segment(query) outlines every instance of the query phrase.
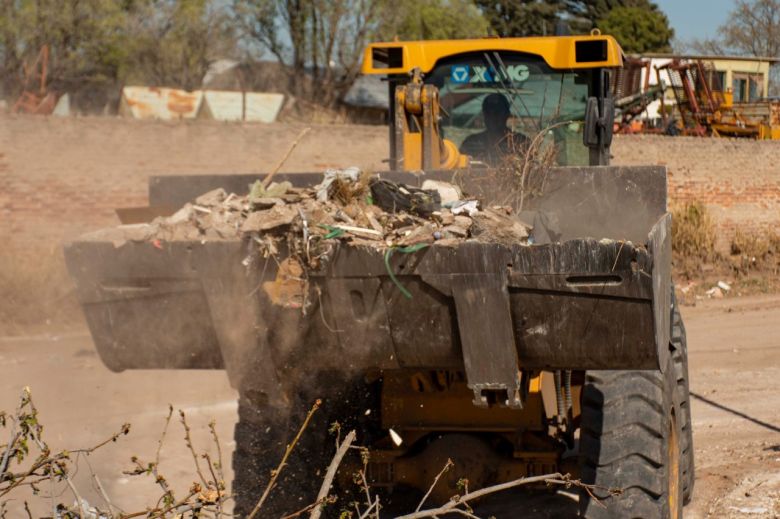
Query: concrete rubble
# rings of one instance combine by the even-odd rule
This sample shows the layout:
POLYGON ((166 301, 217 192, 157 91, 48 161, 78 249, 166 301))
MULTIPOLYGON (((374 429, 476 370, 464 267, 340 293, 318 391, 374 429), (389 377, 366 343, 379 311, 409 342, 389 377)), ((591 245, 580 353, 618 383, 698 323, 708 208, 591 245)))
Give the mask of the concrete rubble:
POLYGON ((382 180, 379 175, 360 172, 356 167, 344 170, 330 170, 324 174, 322 184, 307 188, 293 187, 289 182, 273 183, 266 187, 259 181, 251 186, 247 195, 228 194, 222 189, 216 189, 200 196, 169 217, 159 217, 142 229, 135 225, 130 240, 195 241, 253 239, 270 253, 279 250, 279 241, 294 242, 297 250, 305 250, 311 267, 314 259, 334 241, 383 250, 391 248, 430 245, 453 245, 466 240, 488 241, 509 244, 527 244, 531 227, 517 218, 509 206, 483 206, 479 200, 465 198, 459 187, 445 182, 432 182, 425 184, 428 190, 382 180))

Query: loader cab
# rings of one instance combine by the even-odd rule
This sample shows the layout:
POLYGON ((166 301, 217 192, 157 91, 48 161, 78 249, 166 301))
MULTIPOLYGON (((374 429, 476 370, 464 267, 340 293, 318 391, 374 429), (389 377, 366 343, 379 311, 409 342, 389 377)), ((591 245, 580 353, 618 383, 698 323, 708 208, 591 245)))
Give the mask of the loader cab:
MULTIPOLYGON (((397 89, 411 83, 419 70, 422 83, 437 88, 438 98, 433 129, 443 149, 454 149, 467 156, 469 165, 496 167, 531 152, 535 158, 559 166, 607 165, 611 135, 611 101, 608 96, 610 69, 622 66, 622 51, 612 37, 595 35, 590 36, 463 40, 373 44, 366 51, 363 68, 365 74, 384 74, 389 85, 390 107, 390 165, 393 170, 413 170, 418 163, 414 158, 426 152, 414 149, 418 140, 410 139, 408 133, 425 132, 424 123, 398 103, 397 89), (495 120, 506 120, 504 128, 495 129, 495 120)), ((425 138, 420 138, 419 145, 425 147, 425 138)), ((450 159, 448 169, 458 162, 450 159)))

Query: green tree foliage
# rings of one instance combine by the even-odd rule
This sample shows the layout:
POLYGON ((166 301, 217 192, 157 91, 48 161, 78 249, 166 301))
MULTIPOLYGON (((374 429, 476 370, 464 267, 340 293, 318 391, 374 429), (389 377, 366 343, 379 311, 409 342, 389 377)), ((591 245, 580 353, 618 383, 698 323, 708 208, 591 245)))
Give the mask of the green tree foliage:
POLYGON ((625 8, 635 8, 651 14, 659 22, 663 17, 662 31, 670 30, 668 21, 657 5, 649 0, 475 0, 489 22, 493 31, 500 36, 530 36, 553 35, 559 22, 565 22, 574 34, 586 33, 595 27, 600 26, 600 22, 610 16, 613 11, 625 8))
POLYGON ((225 15, 214 6, 220 2, 210 0, 0 0, 0 95, 12 99, 24 89, 31 89, 33 85, 25 83, 25 67, 29 68, 44 45, 49 48, 48 89, 57 92, 67 92, 78 98, 88 101, 86 108, 102 109, 106 102, 117 98, 120 85, 125 82, 192 89, 198 87, 211 61, 217 57, 227 57, 235 46, 225 15))
POLYGON ((662 13, 655 3, 649 0, 565 0, 565 8, 568 18, 579 28, 583 30, 588 30, 597 26, 599 22, 607 17, 613 10, 627 7, 638 8, 657 13, 662 13))
POLYGON ((566 13, 567 7, 565 0, 476 0, 476 3, 489 23, 494 33, 502 37, 515 37, 530 36, 553 35, 558 19, 566 13))
POLYGON ((671 40, 674 34, 665 15, 661 12, 641 7, 618 7, 611 10, 597 25, 602 32, 614 36, 626 52, 631 53, 662 52, 671 52, 671 40))
POLYGON ((24 63, 32 63, 44 45, 48 46, 50 57, 48 70, 49 84, 53 89, 68 90, 88 84, 95 84, 116 81, 125 55, 122 32, 125 14, 121 5, 113 0, 5 0, 0 5, 0 58, 3 95, 17 95, 23 86, 24 63))
POLYGON ((396 37, 403 40, 455 39, 483 37, 488 35, 489 24, 472 0, 401 0, 397 2, 389 2, 385 9, 386 26, 380 31, 386 40, 396 37))

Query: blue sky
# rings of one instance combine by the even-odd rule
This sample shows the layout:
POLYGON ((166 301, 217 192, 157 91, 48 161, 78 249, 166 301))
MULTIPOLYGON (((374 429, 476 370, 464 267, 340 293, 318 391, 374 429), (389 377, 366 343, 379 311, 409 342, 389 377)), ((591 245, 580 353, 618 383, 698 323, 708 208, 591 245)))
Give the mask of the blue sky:
POLYGON ((717 28, 725 22, 734 5, 734 0, 653 0, 663 10, 668 17, 677 39, 683 42, 687 42, 694 39, 713 38, 717 35, 717 28))

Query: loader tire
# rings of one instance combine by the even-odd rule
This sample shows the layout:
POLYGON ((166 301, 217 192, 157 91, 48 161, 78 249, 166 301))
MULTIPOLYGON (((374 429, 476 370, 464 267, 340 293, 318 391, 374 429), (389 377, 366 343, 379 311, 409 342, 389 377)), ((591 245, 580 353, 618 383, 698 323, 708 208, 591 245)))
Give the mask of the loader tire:
POLYGON ((695 478, 694 459, 689 383, 687 347, 686 331, 678 307, 673 297, 672 326, 671 341, 673 349, 671 353, 677 381, 677 388, 681 412, 680 416, 681 436, 681 461, 683 490, 682 488, 683 503, 688 504, 692 498, 695 478))
POLYGON ((670 358, 664 373, 657 371, 587 371, 582 396, 582 409, 580 437, 581 478, 584 483, 599 486, 592 490, 593 496, 583 490, 580 494, 580 516, 590 519, 615 518, 678 519, 682 517, 683 498, 682 493, 682 415, 677 388, 676 370, 670 358), (622 493, 613 496, 604 488, 621 489, 622 493))

